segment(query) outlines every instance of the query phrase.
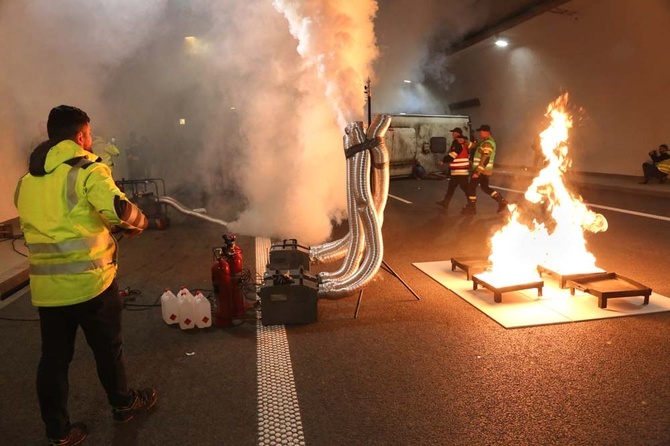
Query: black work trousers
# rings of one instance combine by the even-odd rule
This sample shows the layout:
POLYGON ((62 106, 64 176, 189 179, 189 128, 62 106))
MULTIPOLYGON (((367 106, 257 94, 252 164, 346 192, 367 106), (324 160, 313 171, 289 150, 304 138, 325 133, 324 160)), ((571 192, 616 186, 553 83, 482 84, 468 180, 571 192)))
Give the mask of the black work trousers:
POLYGON ((448 186, 447 191, 444 198, 444 202, 443 206, 447 208, 457 188, 460 187, 464 192, 467 200, 467 189, 469 180, 468 175, 453 175, 453 173, 450 177, 448 186))
POLYGON ((642 167, 644 175, 644 179, 647 181, 652 178, 658 179, 659 181, 667 179, 667 175, 658 169, 654 163, 648 162, 642 163, 642 167))
POLYGON ((487 175, 480 174, 477 178, 471 178, 468 185, 468 189, 467 194, 470 201, 476 201, 476 190, 479 185, 482 191, 487 194, 493 197, 495 195, 496 191, 490 187, 489 181, 491 176, 487 175))
POLYGON ((46 426, 46 433, 48 438, 63 438, 67 433, 70 423, 67 407, 69 390, 68 371, 74 352, 76 332, 81 327, 95 358, 99 380, 106 392, 109 403, 113 406, 128 406, 132 401, 132 394, 128 388, 122 350, 121 320, 122 310, 122 299, 119 295, 117 284, 115 280, 103 293, 88 301, 70 306, 52 307, 39 307, 42 347, 42 353, 37 372, 37 391, 42 418, 46 426))

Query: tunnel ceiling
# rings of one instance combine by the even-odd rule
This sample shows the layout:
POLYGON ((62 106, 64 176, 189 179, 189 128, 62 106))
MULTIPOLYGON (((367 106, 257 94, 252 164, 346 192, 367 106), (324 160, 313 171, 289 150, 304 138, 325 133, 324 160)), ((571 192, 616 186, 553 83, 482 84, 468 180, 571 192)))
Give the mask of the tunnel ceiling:
POLYGON ((473 3, 472 10, 486 11, 485 18, 480 21, 479 25, 461 36, 446 49, 447 54, 453 54, 479 42, 520 24, 542 13, 550 11, 560 13, 564 13, 560 6, 570 0, 477 0, 473 3))

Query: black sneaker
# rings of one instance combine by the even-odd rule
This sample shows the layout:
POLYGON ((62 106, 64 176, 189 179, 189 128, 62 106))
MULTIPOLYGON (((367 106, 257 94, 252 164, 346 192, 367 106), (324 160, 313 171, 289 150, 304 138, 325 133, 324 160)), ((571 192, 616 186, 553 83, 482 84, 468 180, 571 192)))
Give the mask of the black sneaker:
POLYGON ((85 423, 78 422, 70 425, 67 435, 63 438, 59 439, 48 438, 49 445, 54 446, 71 446, 80 445, 84 441, 87 436, 87 429, 85 423))
POLYGON ((155 404, 157 400, 157 392, 155 388, 148 388, 140 390, 132 390, 134 397, 133 401, 128 407, 115 407, 112 409, 114 421, 124 423, 129 421, 134 418, 138 414, 150 410, 155 404))

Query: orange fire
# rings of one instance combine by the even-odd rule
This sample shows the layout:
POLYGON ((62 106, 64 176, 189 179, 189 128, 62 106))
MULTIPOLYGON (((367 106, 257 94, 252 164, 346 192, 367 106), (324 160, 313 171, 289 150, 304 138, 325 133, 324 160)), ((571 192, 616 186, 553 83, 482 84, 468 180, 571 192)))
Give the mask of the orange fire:
POLYGON ((595 257, 587 250, 584 231, 599 232, 607 230, 607 220, 601 215, 587 209, 580 196, 569 191, 566 186, 564 175, 572 163, 568 155, 568 133, 573 123, 566 111, 568 97, 567 92, 549 105, 546 116, 551 120, 550 126, 540 134, 542 150, 545 158, 545 166, 534 179, 524 196, 531 209, 541 209, 539 222, 537 215, 533 218, 522 213, 526 206, 511 206, 510 221, 492 237, 492 253, 489 258, 492 263, 490 274, 499 281, 523 283, 538 279, 537 266, 541 266, 562 274, 573 274, 603 271, 595 266, 595 257))

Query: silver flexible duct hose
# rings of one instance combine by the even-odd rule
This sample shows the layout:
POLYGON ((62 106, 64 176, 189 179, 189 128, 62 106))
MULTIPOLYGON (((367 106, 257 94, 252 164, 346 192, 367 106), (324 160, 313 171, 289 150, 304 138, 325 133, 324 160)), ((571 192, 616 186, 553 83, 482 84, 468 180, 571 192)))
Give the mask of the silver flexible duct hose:
POLYGON ((359 240, 364 241, 365 257, 360 264, 361 253, 347 253, 347 258, 357 258, 349 272, 338 279, 323 281, 319 288, 319 297, 336 298, 347 296, 355 293, 368 283, 378 271, 383 259, 383 243, 381 225, 388 192, 388 152, 383 142, 383 138, 390 124, 391 118, 387 115, 376 116, 374 123, 369 126, 367 137, 368 142, 377 138, 376 145, 369 150, 376 156, 378 163, 373 163, 376 190, 374 203, 372 198, 370 179, 371 175, 369 162, 372 157, 361 157, 359 166, 355 171, 353 190, 356 201, 356 210, 363 228, 363 234, 359 234, 359 240))
POLYGON ((371 205, 364 208, 361 213, 361 217, 364 230, 366 243, 365 252, 365 257, 362 263, 354 273, 342 280, 338 280, 325 282, 319 287, 318 296, 333 299, 349 296, 357 292, 372 279, 379 269, 383 258, 383 248, 381 228, 377 223, 375 211, 371 205))
MULTIPOLYGON (((349 229, 347 236, 340 239, 347 244, 341 247, 337 251, 333 250, 325 259, 333 259, 337 256, 344 257, 344 261, 338 270, 331 272, 323 272, 319 274, 322 280, 337 279, 349 276, 358 265, 363 254, 364 242, 361 235, 360 219, 358 215, 360 193, 357 193, 357 179, 361 174, 363 164, 368 165, 369 154, 364 150, 347 159, 347 168, 349 229)), ((345 130, 345 149, 365 141, 362 122, 349 124, 345 130)))
MULTIPOLYGON (((389 184, 389 165, 390 159, 384 138, 382 136, 380 145, 374 147, 371 151, 373 159, 373 166, 371 179, 372 185, 372 192, 376 211, 381 224, 383 220, 383 214, 387 200, 389 184)), ((350 242, 351 232, 348 232, 345 236, 337 240, 328 242, 318 246, 310 247, 310 258, 312 262, 321 263, 330 263, 342 259, 347 253, 350 242)), ((367 135, 368 139, 374 138, 374 135, 381 133, 382 127, 386 126, 382 134, 385 134, 390 124, 390 118, 386 115, 377 115, 367 129, 367 135)), ((348 215, 351 216, 355 200, 351 180, 354 158, 347 158, 347 178, 346 185, 348 205, 348 215)), ((354 141, 352 137, 358 135, 357 131, 348 133, 348 129, 353 123, 345 129, 344 144, 345 149, 361 142, 357 136, 354 141)), ((350 225, 354 220, 349 216, 350 225)))
POLYGON ((176 200, 168 196, 158 197, 158 201, 161 203, 167 204, 173 207, 181 213, 205 220, 214 223, 224 226, 228 226, 229 223, 222 220, 211 217, 205 214, 206 210, 202 208, 195 209, 191 210, 187 208, 176 200))
MULTIPOLYGON (((381 226, 383 223, 383 215, 388 196, 390 170, 390 156, 385 142, 385 138, 382 136, 379 144, 371 150, 373 166, 372 173, 372 188, 377 216, 381 226)), ((371 139, 380 134, 384 136, 390 125, 391 118, 387 115, 376 115, 367 130, 367 138, 371 139)))
POLYGON ((346 273, 331 280, 323 280, 319 290, 320 296, 331 298, 337 298, 352 294, 358 289, 357 285, 361 277, 365 276, 371 272, 371 253, 375 252, 375 246, 379 246, 378 239, 375 235, 374 230, 379 227, 373 205, 370 188, 370 172, 369 165, 370 155, 366 156, 362 161, 356 173, 354 192, 356 197, 357 211, 363 231, 358 236, 358 240, 364 244, 358 243, 358 250, 348 252, 345 261, 352 258, 351 262, 347 262, 350 266, 346 273), (365 256, 362 263, 363 253, 365 256))
POLYGON ((365 152, 357 153, 353 158, 354 164, 352 177, 354 204, 354 209, 349 220, 349 242, 345 254, 344 260, 339 269, 333 272, 323 272, 319 274, 323 282, 330 280, 341 280, 353 274, 360 262, 364 252, 365 244, 365 240, 361 225, 361 219, 359 215, 360 210, 365 208, 365 204, 361 203, 361 197, 365 194, 359 193, 355 184, 361 182, 357 179, 364 174, 364 167, 369 174, 369 153, 365 152))
MULTIPOLYGON (((358 220, 352 217, 355 212, 355 200, 353 192, 353 184, 352 179, 354 175, 353 171, 355 168, 355 157, 346 159, 346 177, 347 207, 350 230, 345 236, 337 240, 325 243, 321 245, 310 247, 310 257, 311 261, 319 263, 330 263, 341 259, 346 255, 351 239, 351 224, 358 225, 358 220)), ((350 123, 345 129, 345 134, 343 138, 343 143, 345 150, 354 145, 362 143, 365 138, 362 129, 362 123, 359 128, 356 123, 350 123)))

